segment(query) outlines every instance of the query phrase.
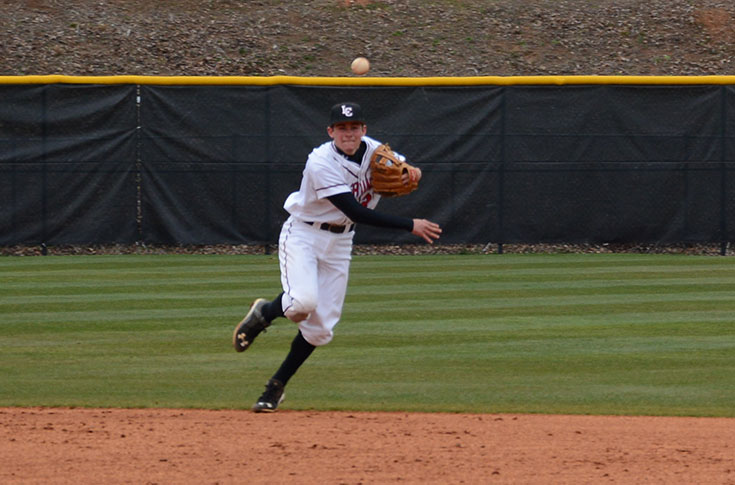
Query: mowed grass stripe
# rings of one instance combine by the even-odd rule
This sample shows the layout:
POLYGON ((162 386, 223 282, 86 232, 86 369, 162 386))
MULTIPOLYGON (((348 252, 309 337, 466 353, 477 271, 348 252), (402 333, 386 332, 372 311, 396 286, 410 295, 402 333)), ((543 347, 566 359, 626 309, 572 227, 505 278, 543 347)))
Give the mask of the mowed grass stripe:
MULTIPOLYGON (((350 299, 352 305, 359 310, 374 307, 374 302, 389 298, 409 305, 422 303, 426 299, 439 308, 460 308, 474 305, 498 307, 529 306, 592 305, 622 303, 628 304, 663 303, 681 301, 692 302, 730 302, 735 304, 735 291, 730 287, 697 285, 695 291, 681 287, 669 287, 657 290, 635 291, 639 287, 615 287, 607 291, 603 288, 553 288, 513 290, 490 290, 477 289, 442 291, 428 291, 422 287, 404 288, 400 292, 388 291, 383 287, 363 288, 359 295, 352 295, 350 299)), ((167 303, 182 305, 197 305, 207 301, 232 300, 243 300, 247 294, 270 294, 274 289, 265 287, 254 287, 233 289, 232 285, 207 285, 205 289, 192 283, 192 287, 162 288, 148 292, 134 291, 130 287, 116 291, 105 291, 79 292, 49 295, 45 294, 21 295, 4 297, 0 303, 0 313, 39 311, 70 311, 98 304, 107 304, 108 309, 144 308, 167 303)))
POLYGON ((360 295, 374 292, 377 285, 388 294, 415 292, 418 286, 423 292, 442 291, 484 290, 489 292, 510 291, 537 292, 565 290, 584 292, 612 291, 649 292, 660 292, 677 291, 683 287, 690 287, 695 284, 698 290, 731 291, 735 284, 735 275, 723 278, 708 277, 706 283, 700 278, 658 278, 646 281, 634 281, 622 279, 578 279, 568 280, 534 281, 530 284, 526 281, 470 281, 449 283, 444 281, 439 283, 429 282, 422 282, 419 286, 393 283, 389 277, 379 284, 359 278, 354 278, 359 284, 350 286, 349 291, 351 295, 360 295))
POLYGON ((604 255, 596 254, 541 254, 515 255, 442 255, 442 264, 435 264, 436 255, 424 256, 412 256, 413 260, 406 260, 404 256, 359 256, 354 259, 363 273, 382 272, 386 266, 399 270, 411 268, 416 271, 452 272, 456 270, 466 271, 492 269, 508 274, 518 274, 530 271, 537 272, 553 272, 558 269, 571 273, 585 273, 628 272, 649 273, 653 271, 696 271, 703 268, 733 268, 728 258, 719 258, 706 256, 658 255, 611 254, 604 255))
POLYGON ((276 255, 265 256, 239 255, 173 255, 165 254, 163 255, 115 255, 93 256, 84 255, 33 257, 12 257, 0 258, 0 268, 3 272, 12 271, 24 271, 38 269, 45 271, 61 271, 65 270, 78 271, 82 265, 87 270, 131 269, 136 268, 158 271, 178 268, 182 270, 195 271, 199 268, 206 271, 216 267, 225 270, 232 269, 236 266, 250 266, 256 268, 269 268, 273 262, 278 260, 276 255), (156 264, 150 264, 153 259, 156 264))
MULTIPOLYGON (((591 317, 604 314, 611 318, 623 318, 629 315, 638 315, 647 313, 674 314, 689 314, 694 318, 698 317, 698 312, 704 315, 714 312, 721 314, 735 313, 734 304, 704 305, 693 309, 688 301, 674 303, 669 307, 664 308, 657 304, 634 304, 618 305, 613 309, 607 304, 581 306, 577 305, 566 305, 551 307, 494 306, 452 307, 442 306, 440 311, 435 311, 430 307, 425 306, 418 310, 393 310, 389 308, 375 309, 348 306, 347 310, 358 314, 361 320, 379 319, 394 322, 418 322, 436 319, 446 321, 455 318, 471 318, 479 313, 483 314, 483 319, 495 319, 525 317, 547 318, 580 316, 591 317)), ((246 312, 250 304, 250 300, 235 301, 231 300, 223 301, 212 300, 208 302, 170 303, 162 309, 163 302, 148 305, 142 304, 134 305, 138 308, 114 308, 82 310, 9 312, 3 314, 3 324, 37 324, 48 330, 48 322, 64 323, 69 322, 106 320, 112 318, 117 321, 148 319, 173 319, 195 315, 202 317, 210 317, 214 314, 225 316, 237 316, 246 312)))
MULTIPOLYGON (((423 283, 419 286, 389 283, 377 285, 353 284, 349 286, 349 293, 354 300, 394 295, 398 298, 419 292, 426 297, 437 295, 481 295, 508 296, 519 294, 530 296, 542 296, 563 291, 568 295, 623 294, 631 293, 642 294, 666 294, 694 287, 700 292, 730 292, 735 286, 735 279, 710 278, 707 283, 697 279, 690 278, 675 280, 658 280, 650 283, 630 282, 623 280, 596 280, 561 282, 539 282, 532 285, 526 282, 501 282, 479 281, 460 283, 423 283)), ((103 281, 66 282, 13 284, 5 286, 2 293, 3 301, 8 302, 48 298, 58 298, 91 295, 139 294, 143 293, 154 294, 162 293, 181 294, 198 293, 202 291, 211 293, 224 292, 241 292, 250 295, 270 294, 281 284, 277 277, 263 277, 255 278, 247 276, 226 279, 218 278, 208 279, 204 291, 200 280, 155 280, 103 281)))
POLYGON ((166 321, 169 325, 173 321, 195 319, 203 322, 218 318, 231 322, 232 327, 247 311, 251 302, 242 302, 242 304, 232 304, 228 305, 216 304, 182 308, 168 307, 120 310, 115 311, 94 309, 88 311, 58 312, 36 312, 9 314, 3 317, 3 327, 8 328, 15 327, 17 332, 21 332, 31 335, 44 335, 66 330, 66 328, 54 328, 54 325, 62 325, 78 323, 93 323, 97 322, 116 323, 147 321, 154 323, 166 321))
POLYGON ((5 307, 18 306, 31 306, 37 310, 45 305, 69 305, 96 303, 133 302, 169 300, 183 301, 192 300, 242 298, 245 293, 256 291, 272 292, 272 287, 262 287, 234 288, 232 284, 224 285, 207 285, 206 289, 202 289, 200 285, 192 285, 186 286, 178 285, 166 288, 158 287, 110 287, 101 292, 99 288, 93 288, 89 291, 82 292, 79 288, 72 292, 68 288, 64 288, 52 295, 44 294, 42 292, 26 295, 17 294, 5 297, 0 302, 0 314, 4 311, 5 307), (146 292, 146 288, 150 290, 146 292))
POLYGON ((560 271, 557 267, 553 270, 535 270, 529 269, 503 272, 490 267, 485 268, 476 266, 471 269, 456 268, 450 271, 437 271, 433 269, 405 268, 390 266, 390 274, 383 271, 360 273, 353 269, 353 279, 362 282, 377 284, 385 281, 402 282, 421 279, 446 279, 450 282, 496 281, 519 282, 524 281, 539 282, 560 281, 574 281, 592 279, 600 279, 606 275, 625 278, 630 281, 637 281, 657 280, 661 278, 687 278, 712 275, 718 276, 728 280, 733 271, 732 267, 695 267, 690 270, 680 268, 663 271, 660 267, 653 268, 649 271, 622 271, 618 268, 592 271, 585 270, 575 271, 560 271))
POLYGON ((55 271, 51 269, 45 269, 41 271, 19 271, 4 273, 1 280, 5 283, 21 283, 27 281, 40 282, 66 280, 73 281, 82 277, 94 280, 109 281, 111 277, 122 280, 131 279, 140 279, 144 277, 150 277, 160 280, 165 280, 190 277, 195 277, 200 280, 209 277, 221 278, 225 275, 230 274, 230 278, 246 275, 256 276, 278 274, 277 267, 260 268, 245 265, 241 267, 234 266, 229 268, 192 268, 180 267, 175 269, 167 268, 127 268, 113 267, 102 269, 86 269, 82 270, 66 269, 62 271, 55 271))
MULTIPOLYGON (((86 281, 12 284, 5 286, 2 294, 7 297, 18 296, 97 294, 109 294, 131 292, 145 293, 168 292, 184 292, 199 291, 202 287, 202 280, 188 280, 176 279, 158 280, 146 278, 141 280, 132 279, 125 281, 114 280, 104 281, 84 280, 86 281)), ((227 291, 235 288, 245 291, 255 293, 280 286, 279 278, 275 277, 254 277, 246 275, 241 277, 228 279, 214 278, 206 280, 206 288, 214 290, 220 289, 227 291)))
POLYGON ((714 301, 735 298, 735 292, 730 285, 705 287, 697 286, 695 290, 690 287, 670 287, 658 289, 635 287, 615 287, 607 290, 603 287, 591 288, 554 288, 506 290, 469 289, 464 291, 458 289, 443 291, 433 290, 429 291, 415 286, 396 291, 388 291, 383 287, 363 288, 358 295, 351 294, 351 299, 356 302, 369 302, 377 298, 394 298, 398 300, 426 299, 439 300, 460 300, 473 298, 478 300, 503 302, 508 301, 518 301, 528 305, 565 303, 601 303, 618 301, 622 299, 633 302, 643 302, 650 300, 664 302, 684 297, 692 301, 698 301, 710 299, 714 301))
MULTIPOLYGON (((562 279, 526 278, 516 279, 487 276, 470 280, 461 275, 431 279, 422 278, 421 287, 424 291, 479 289, 491 291, 502 290, 542 291, 546 289, 580 289, 584 291, 606 290, 615 291, 619 288, 629 288, 633 291, 641 291, 648 288, 654 291, 662 291, 695 285, 699 288, 728 290, 735 285, 735 275, 720 277, 708 274, 706 280, 702 278, 677 278, 654 276, 647 278, 628 279, 566 278, 562 279)), ((189 285, 201 286, 202 278, 187 279, 180 277, 154 278, 137 276, 123 279, 112 277, 106 279, 76 278, 38 282, 28 279, 12 282, 3 281, 3 295, 28 294, 45 294, 50 290, 55 294, 72 294, 94 290, 101 292, 115 292, 127 287, 170 290, 186 289, 189 285)), ((353 273, 348 291, 352 294, 373 294, 382 292, 403 293, 417 291, 414 284, 405 285, 405 280, 416 280, 416 275, 403 275, 399 278, 381 274, 379 281, 363 278, 353 273)), ((264 274, 245 272, 228 277, 214 276, 204 279, 209 287, 239 287, 246 289, 279 286, 280 282, 278 274, 272 271, 264 274)))

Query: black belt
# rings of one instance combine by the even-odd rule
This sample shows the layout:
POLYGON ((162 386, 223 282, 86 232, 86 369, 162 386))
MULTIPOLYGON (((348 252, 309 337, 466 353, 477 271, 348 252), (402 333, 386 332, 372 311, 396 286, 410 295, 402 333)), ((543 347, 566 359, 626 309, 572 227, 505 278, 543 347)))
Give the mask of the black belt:
POLYGON ((350 232, 354 230, 355 224, 351 224, 347 226, 343 225, 339 225, 326 223, 317 223, 310 221, 304 221, 306 224, 311 225, 319 229, 327 231, 334 233, 341 233, 350 232))

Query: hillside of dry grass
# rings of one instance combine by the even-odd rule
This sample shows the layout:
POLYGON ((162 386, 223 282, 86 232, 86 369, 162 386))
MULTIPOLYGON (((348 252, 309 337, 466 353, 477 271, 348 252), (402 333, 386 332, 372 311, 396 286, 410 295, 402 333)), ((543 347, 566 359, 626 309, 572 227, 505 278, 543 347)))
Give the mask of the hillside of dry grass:
POLYGON ((709 75, 732 74, 731 60, 735 51, 735 3, 710 0, 422 0, 316 0, 299 2, 275 0, 75 0, 3 0, 0 21, 0 75, 55 74, 82 75, 248 75, 351 76, 349 61, 362 54, 372 61, 371 76, 568 75, 576 74, 621 75, 709 75))

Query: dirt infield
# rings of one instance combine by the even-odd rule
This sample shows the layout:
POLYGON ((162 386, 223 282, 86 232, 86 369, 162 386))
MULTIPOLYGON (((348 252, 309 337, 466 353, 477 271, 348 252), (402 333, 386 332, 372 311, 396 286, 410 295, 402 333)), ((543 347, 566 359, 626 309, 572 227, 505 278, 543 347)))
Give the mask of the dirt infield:
POLYGON ((282 411, 275 414, 254 414, 247 411, 80 409, 52 408, 0 408, 0 484, 130 483, 153 484, 317 483, 321 484, 452 483, 574 484, 584 483, 735 484, 735 420, 711 418, 514 415, 433 414, 282 411))

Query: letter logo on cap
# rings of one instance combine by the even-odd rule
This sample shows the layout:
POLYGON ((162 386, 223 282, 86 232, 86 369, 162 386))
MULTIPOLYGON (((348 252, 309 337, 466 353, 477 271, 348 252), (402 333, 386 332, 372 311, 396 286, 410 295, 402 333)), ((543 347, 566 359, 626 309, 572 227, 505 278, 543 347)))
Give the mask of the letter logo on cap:
POLYGON ((342 112, 342 113, 344 116, 351 117, 353 116, 353 110, 351 106, 343 105, 341 106, 342 112))

